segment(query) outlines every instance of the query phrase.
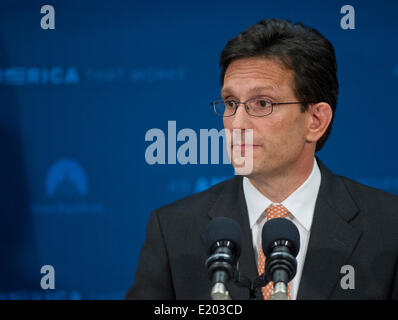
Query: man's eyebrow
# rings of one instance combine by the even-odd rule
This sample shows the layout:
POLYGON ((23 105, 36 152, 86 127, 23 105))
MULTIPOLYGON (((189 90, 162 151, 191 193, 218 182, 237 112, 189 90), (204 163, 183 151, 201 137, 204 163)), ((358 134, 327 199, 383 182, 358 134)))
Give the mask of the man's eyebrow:
MULTIPOLYGON (((274 88, 271 86, 266 86, 264 87, 255 87, 249 90, 249 93, 258 93, 269 90, 274 91, 274 88)), ((229 88, 223 88, 221 91, 221 95, 224 96, 229 95, 233 95, 233 90, 229 88)))

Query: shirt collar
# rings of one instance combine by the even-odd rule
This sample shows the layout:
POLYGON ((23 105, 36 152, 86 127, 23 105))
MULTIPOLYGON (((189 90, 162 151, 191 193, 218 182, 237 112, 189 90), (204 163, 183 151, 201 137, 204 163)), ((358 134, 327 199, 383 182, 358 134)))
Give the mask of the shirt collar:
MULTIPOLYGON (((308 231, 310 230, 312 223, 316 200, 319 190, 321 179, 321 174, 316 160, 314 157, 314 163, 312 172, 305 182, 283 201, 282 203, 297 221, 308 231)), ((253 227, 264 212, 273 202, 263 195, 250 181, 247 177, 243 177, 243 188, 248 210, 250 226, 252 229, 253 227)))

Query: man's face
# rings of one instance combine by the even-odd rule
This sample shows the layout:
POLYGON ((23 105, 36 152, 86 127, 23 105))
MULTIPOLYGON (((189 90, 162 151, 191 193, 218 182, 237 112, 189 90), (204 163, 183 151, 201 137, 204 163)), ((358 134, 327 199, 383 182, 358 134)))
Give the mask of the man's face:
MULTIPOLYGON (((243 131, 249 129, 253 129, 253 145, 244 145, 246 152, 253 152, 253 170, 249 177, 254 177, 258 175, 268 176, 288 174, 292 170, 301 164, 304 158, 308 159, 308 153, 310 149, 305 137, 307 132, 308 114, 301 112, 300 104, 275 105, 271 114, 264 117, 254 117, 247 114, 243 104, 238 107, 234 116, 223 118, 225 130, 239 129, 243 131)), ((232 99, 236 101, 243 102, 253 98, 265 98, 273 102, 294 102, 298 101, 293 90, 293 72, 284 68, 282 64, 276 60, 264 58, 246 58, 233 61, 227 68, 221 93, 223 100, 232 99)), ((242 146, 236 145, 243 143, 235 140, 232 134, 232 152, 242 152, 242 146)))

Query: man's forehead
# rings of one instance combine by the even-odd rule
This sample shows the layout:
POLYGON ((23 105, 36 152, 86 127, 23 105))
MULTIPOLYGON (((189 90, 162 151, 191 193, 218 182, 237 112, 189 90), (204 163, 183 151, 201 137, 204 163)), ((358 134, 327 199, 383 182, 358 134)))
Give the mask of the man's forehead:
POLYGON ((280 59, 276 57, 249 57, 247 58, 242 58, 234 60, 229 64, 226 70, 226 76, 231 76, 237 74, 255 74, 257 73, 262 74, 267 71, 271 72, 284 73, 289 71, 280 59))
MULTIPOLYGON (((258 86, 248 89, 248 93, 253 94, 258 94, 271 91, 275 91, 275 87, 270 85, 265 85, 267 86, 258 86)), ((234 94, 235 92, 234 88, 228 87, 223 87, 221 91, 222 96, 223 95, 227 95, 234 94)))
POLYGON ((224 84, 221 93, 224 96, 228 94, 233 94, 235 90, 245 87, 245 91, 253 94, 262 93, 273 92, 277 90, 282 86, 287 85, 291 87, 293 83, 294 74, 292 70, 286 69, 279 59, 262 58, 256 57, 252 58, 239 59, 231 62, 226 71, 224 78, 224 84))

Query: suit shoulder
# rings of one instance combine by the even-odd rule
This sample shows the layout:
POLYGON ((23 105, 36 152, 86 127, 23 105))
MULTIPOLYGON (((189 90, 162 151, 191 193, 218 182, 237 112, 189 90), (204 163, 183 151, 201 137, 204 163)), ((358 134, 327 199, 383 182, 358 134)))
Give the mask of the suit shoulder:
POLYGON ((161 217, 172 215, 184 215, 202 212, 208 212, 209 208, 213 205, 222 192, 226 188, 234 184, 239 183, 239 177, 234 177, 227 180, 221 182, 213 186, 208 189, 201 192, 196 193, 175 201, 169 204, 162 206, 153 212, 161 217))
POLYGON ((362 212, 362 216, 367 217, 367 219, 375 224, 379 224, 385 230, 393 228, 395 231, 398 227, 398 196, 394 194, 363 184, 345 177, 342 177, 344 183, 347 189, 358 208, 360 208, 362 212))
POLYGON ((388 203, 394 203, 398 206, 398 195, 379 189, 370 186, 351 179, 343 176, 339 176, 343 181, 349 191, 356 194, 367 198, 363 198, 363 200, 377 201, 385 201, 388 203))

